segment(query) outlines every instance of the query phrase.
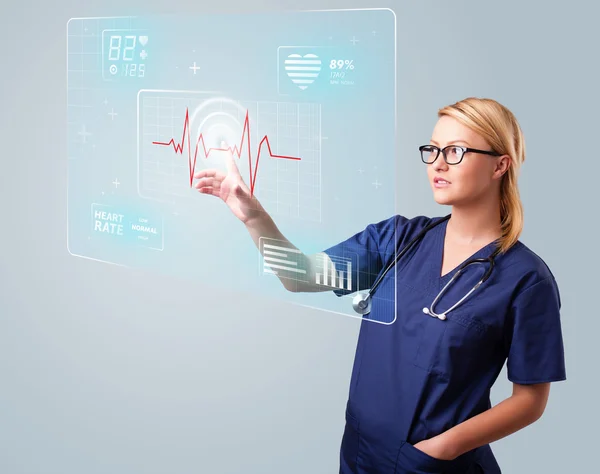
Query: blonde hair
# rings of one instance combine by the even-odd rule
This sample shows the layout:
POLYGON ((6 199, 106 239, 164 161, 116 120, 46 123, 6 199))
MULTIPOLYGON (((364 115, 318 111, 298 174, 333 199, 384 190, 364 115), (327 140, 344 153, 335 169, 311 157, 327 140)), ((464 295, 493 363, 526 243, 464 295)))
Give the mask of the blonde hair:
POLYGON ((504 106, 493 99, 470 97, 442 108, 438 112, 438 117, 447 116, 452 117, 482 136, 494 151, 511 156, 512 162, 502 179, 500 187, 500 206, 502 235, 498 241, 498 251, 504 253, 516 243, 523 229, 524 221, 524 213, 517 182, 521 166, 525 160, 525 144, 523 132, 514 114, 504 106))

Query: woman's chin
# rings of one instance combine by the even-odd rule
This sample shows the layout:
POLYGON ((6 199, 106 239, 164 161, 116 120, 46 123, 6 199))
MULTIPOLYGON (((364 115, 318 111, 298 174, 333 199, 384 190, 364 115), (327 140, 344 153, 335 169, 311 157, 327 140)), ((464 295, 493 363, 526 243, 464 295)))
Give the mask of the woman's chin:
POLYGON ((451 205, 454 201, 451 197, 446 195, 442 195, 442 193, 438 193, 434 192, 434 199, 438 204, 443 205, 451 205))

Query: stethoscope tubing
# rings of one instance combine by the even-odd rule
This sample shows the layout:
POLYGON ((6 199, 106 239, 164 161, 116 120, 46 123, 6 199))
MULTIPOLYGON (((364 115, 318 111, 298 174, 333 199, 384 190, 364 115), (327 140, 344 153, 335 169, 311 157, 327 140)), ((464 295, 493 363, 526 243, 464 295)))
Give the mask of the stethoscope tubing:
MULTIPOLYGON (((455 308, 460 304, 474 291, 490 277, 494 267, 494 259, 500 249, 496 249, 489 257, 471 259, 463 263, 459 268, 456 273, 442 289, 436 297, 429 308, 424 307, 423 312, 439 319, 446 319, 446 314, 455 308), (450 285, 462 272, 468 265, 475 263, 484 263, 489 262, 490 266, 476 285, 460 300, 450 308, 442 313, 438 314, 433 311, 433 308, 439 299, 450 285)), ((360 314, 368 314, 370 311, 372 297, 383 279, 392 268, 396 265, 400 258, 404 255, 430 230, 439 224, 449 219, 452 215, 450 214, 424 227, 395 257, 393 261, 386 267, 366 294, 362 293, 357 294, 353 300, 353 306, 356 312, 360 314)))

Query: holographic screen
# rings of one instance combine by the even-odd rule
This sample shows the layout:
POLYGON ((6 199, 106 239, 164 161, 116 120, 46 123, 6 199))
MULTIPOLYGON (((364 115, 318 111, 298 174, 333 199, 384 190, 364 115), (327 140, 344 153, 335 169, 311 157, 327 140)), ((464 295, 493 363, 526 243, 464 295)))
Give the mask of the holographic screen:
MULTIPOLYGON (((211 286, 306 306, 330 314, 360 317, 351 306, 355 292, 336 297, 335 290, 354 290, 368 267, 350 252, 327 258, 323 251, 363 230, 368 225, 395 215, 396 150, 396 18, 390 9, 361 9, 242 14, 179 15, 69 19, 67 26, 68 128, 68 251, 74 256, 105 263, 145 269, 211 286), (196 190, 194 175, 204 169, 227 173, 225 142, 244 182, 288 241, 262 235, 258 247, 240 221, 221 198, 196 190), (319 285, 319 291, 297 293, 285 290, 283 280, 319 285), (304 255, 312 255, 312 273, 303 268, 304 255)), ((379 298, 396 299, 390 292, 381 292, 379 298)))

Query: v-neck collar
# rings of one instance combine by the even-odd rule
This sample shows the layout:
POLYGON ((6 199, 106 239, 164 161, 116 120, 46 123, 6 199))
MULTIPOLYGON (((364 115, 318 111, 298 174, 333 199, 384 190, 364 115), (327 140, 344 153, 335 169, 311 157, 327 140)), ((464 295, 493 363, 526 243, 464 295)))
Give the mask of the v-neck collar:
POLYGON ((489 243, 474 253, 444 275, 441 275, 443 259, 444 245, 447 225, 449 218, 434 228, 436 231, 436 242, 432 261, 433 281, 437 281, 440 285, 450 279, 456 272, 460 266, 469 260, 483 256, 489 256, 490 250, 495 244, 495 240, 489 243))

